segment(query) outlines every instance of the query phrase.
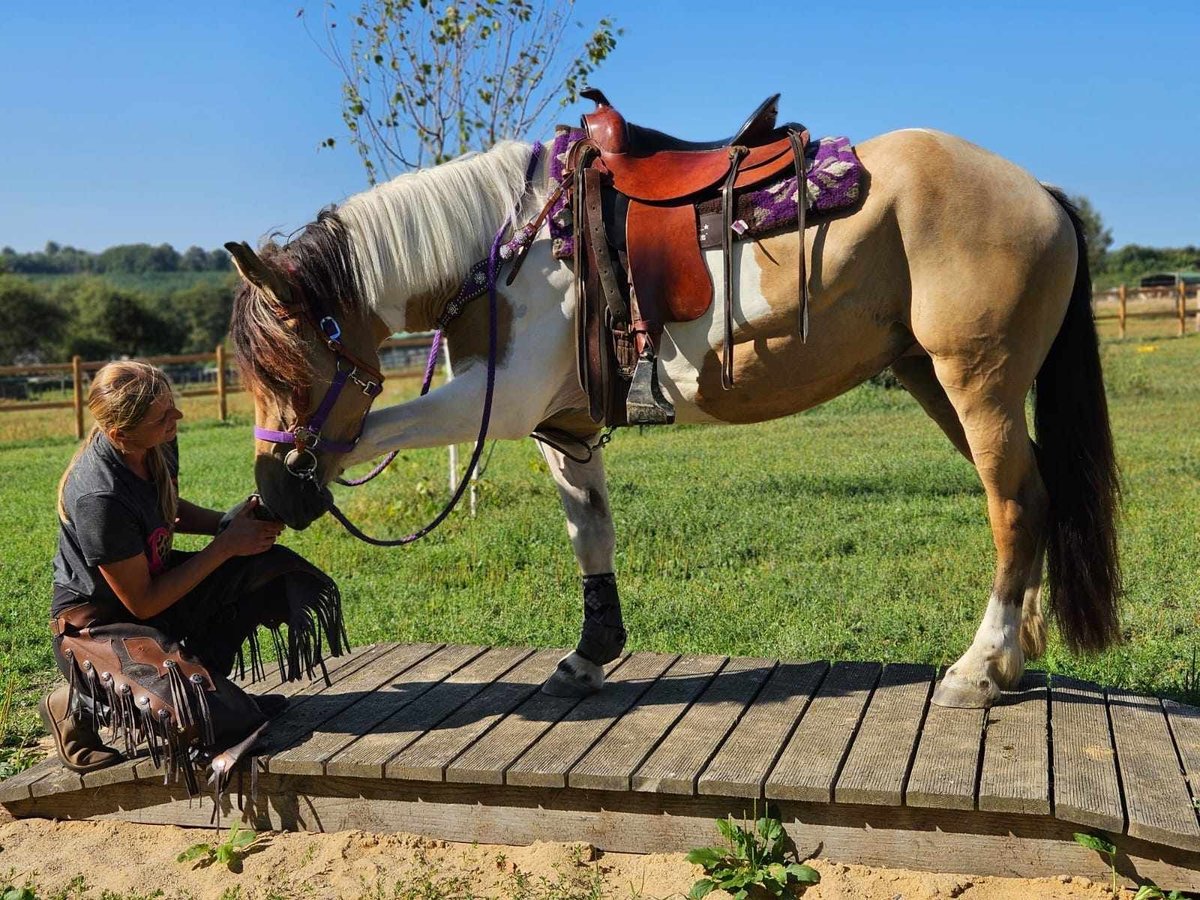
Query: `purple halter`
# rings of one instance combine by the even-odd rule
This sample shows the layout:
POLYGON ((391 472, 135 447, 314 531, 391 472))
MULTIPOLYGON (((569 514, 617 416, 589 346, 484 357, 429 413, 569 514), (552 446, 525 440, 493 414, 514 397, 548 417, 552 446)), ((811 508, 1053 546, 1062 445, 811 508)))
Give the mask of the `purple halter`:
POLYGON ((326 345, 335 357, 335 375, 318 408, 307 418, 302 417, 290 431, 283 431, 254 427, 254 435, 257 439, 274 443, 295 445, 285 458, 285 466, 291 475, 304 480, 314 480, 318 462, 314 451, 319 449, 339 453, 350 452, 361 438, 366 416, 375 398, 382 392, 383 375, 359 360, 347 351, 340 341, 341 331, 339 323, 331 316, 323 316, 315 326, 325 338, 326 345), (320 433, 349 380, 355 382, 369 399, 367 408, 363 414, 355 437, 349 441, 337 441, 324 436, 320 433))

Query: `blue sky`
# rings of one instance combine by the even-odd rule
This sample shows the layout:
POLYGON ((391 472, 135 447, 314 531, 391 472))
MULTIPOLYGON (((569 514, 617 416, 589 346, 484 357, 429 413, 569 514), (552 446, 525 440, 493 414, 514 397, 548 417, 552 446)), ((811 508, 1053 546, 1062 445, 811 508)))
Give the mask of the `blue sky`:
MULTIPOLYGON (((729 2, 580 0, 576 16, 589 23, 607 13, 626 29, 615 53, 594 80, 629 118, 699 139, 727 133, 766 95, 782 90, 781 116, 803 121, 815 135, 845 134, 858 141, 895 128, 926 125, 959 134, 1094 202, 1112 231, 1116 244, 1200 245, 1200 1, 1178 0, 1148 4, 1107 2, 795 3, 734 5, 749 14, 730 22, 729 2)), ((295 14, 302 2, 29 2, 6 2, 0 35, 0 243, 24 252, 42 248, 48 239, 91 250, 136 241, 208 248, 306 224, 320 208, 366 187, 361 164, 345 139, 333 151, 316 149, 323 137, 342 137, 339 72, 323 57, 295 14)), ((576 121, 581 106, 563 111, 563 121, 576 121)))

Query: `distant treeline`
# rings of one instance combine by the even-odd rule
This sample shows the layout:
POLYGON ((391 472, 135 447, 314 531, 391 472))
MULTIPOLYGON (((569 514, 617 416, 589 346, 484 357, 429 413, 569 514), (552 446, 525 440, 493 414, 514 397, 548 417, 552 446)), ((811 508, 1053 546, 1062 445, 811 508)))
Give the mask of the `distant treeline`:
MULTIPOLYGON (((97 254, 50 242, 42 252, 23 254, 0 248, 0 364, 66 361, 77 354, 88 360, 210 351, 227 337, 236 277, 226 250, 207 251, 195 246, 180 254, 169 245, 132 244, 116 246, 97 254)), ((1093 283, 1098 291, 1123 283, 1135 287, 1142 276, 1157 272, 1200 271, 1200 247, 1158 248, 1130 245, 1106 253, 1100 240, 1092 264, 1093 283)))
POLYGON ((112 246, 98 254, 49 241, 41 252, 18 253, 10 247, 0 248, 0 272, 19 274, 130 274, 180 272, 225 272, 231 269, 230 257, 224 249, 205 250, 193 245, 181 254, 169 244, 152 245, 143 243, 112 246))
POLYGON ((1132 288, 1137 286, 1143 276, 1160 272, 1200 272, 1200 247, 1190 245, 1180 248, 1155 248, 1132 244, 1104 254, 1099 264, 1092 273, 1094 283, 1097 289, 1105 289, 1125 284, 1132 288))

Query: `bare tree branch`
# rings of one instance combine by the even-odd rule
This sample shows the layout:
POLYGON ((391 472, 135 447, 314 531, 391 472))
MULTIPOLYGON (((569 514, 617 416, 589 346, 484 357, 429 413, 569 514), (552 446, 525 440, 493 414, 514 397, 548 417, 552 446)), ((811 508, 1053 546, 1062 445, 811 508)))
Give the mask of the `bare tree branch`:
MULTIPOLYGON (((324 44, 309 36, 343 77, 342 117, 350 141, 362 160, 369 183, 401 170, 441 161, 470 149, 481 149, 503 138, 524 137, 537 126, 548 126, 551 114, 575 99, 590 74, 607 59, 622 32, 609 17, 600 19, 591 35, 572 51, 567 36, 575 0, 363 0, 354 15, 339 14, 332 0, 325 0, 323 19, 324 44)), ((330 136, 321 145, 333 147, 337 139, 330 136)))

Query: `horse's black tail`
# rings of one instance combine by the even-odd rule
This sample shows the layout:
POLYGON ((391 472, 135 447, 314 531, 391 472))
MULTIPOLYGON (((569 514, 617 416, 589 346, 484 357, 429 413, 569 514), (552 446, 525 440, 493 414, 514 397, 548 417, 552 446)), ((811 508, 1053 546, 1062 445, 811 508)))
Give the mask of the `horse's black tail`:
POLYGON ((1048 188, 1070 218, 1077 236, 1079 258, 1072 296, 1062 325, 1036 378, 1034 413, 1040 470, 1049 495, 1050 507, 1047 540, 1047 565, 1051 607, 1067 646, 1074 651, 1100 651, 1120 638, 1118 599, 1121 588, 1115 520, 1121 494, 1102 376, 1098 343, 1091 308, 1091 284, 1084 228, 1077 210, 1060 191, 1048 188))

